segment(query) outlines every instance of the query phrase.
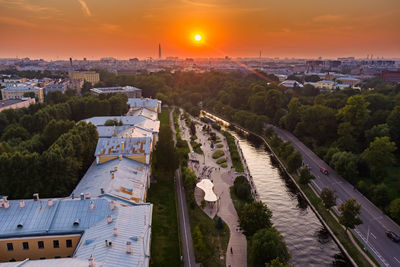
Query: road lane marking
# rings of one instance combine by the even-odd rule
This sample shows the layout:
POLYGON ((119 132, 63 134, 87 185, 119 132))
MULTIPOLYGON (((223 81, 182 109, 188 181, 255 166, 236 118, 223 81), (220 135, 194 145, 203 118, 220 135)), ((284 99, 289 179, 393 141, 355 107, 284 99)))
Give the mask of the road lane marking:
POLYGON ((368 239, 368 243, 366 237, 364 237, 362 233, 357 229, 353 230, 355 231, 369 248, 379 259, 385 266, 390 266, 389 263, 387 263, 385 259, 375 248, 369 241, 368 239))
POLYGON ((370 231, 371 236, 375 238, 376 240, 376 236, 371 232, 370 231))

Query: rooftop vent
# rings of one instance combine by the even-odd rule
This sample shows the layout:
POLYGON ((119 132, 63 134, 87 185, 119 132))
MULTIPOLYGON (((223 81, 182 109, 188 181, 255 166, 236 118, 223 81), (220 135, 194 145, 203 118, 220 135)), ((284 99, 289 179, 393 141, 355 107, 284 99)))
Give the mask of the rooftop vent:
POLYGON ((73 192, 71 195, 72 200, 73 199, 74 199, 75 196, 73 192))
POLYGON ((50 199, 48 201, 48 207, 52 207, 53 205, 53 201, 54 200, 50 199))
POLYGON ((112 241, 106 240, 105 239, 105 243, 106 247, 111 247, 112 245, 112 241))
POLYGON ((95 263, 93 255, 90 255, 89 260, 88 258, 89 266, 90 267, 95 267, 95 263))
POLYGON ((25 201, 24 200, 20 200, 20 204, 19 202, 20 206, 20 208, 24 208, 25 206, 25 201))
POLYGON ((131 243, 132 242, 128 241, 126 243, 126 253, 128 254, 132 254, 132 248, 131 243))
POLYGON ((35 201, 39 201, 39 193, 34 193, 33 196, 33 200, 35 201))
POLYGON ((116 165, 114 168, 114 171, 118 171, 118 167, 116 165))
POLYGON ((103 188, 100 188, 101 195, 102 194, 104 194, 105 193, 103 188))
POLYGON ((18 228, 20 229, 23 228, 23 223, 22 222, 18 224, 17 227, 18 228))
POLYGON ((114 179, 115 177, 115 175, 113 171, 111 174, 111 178, 114 179))
POLYGON ((94 203, 92 200, 90 203, 90 210, 94 210, 94 203))
POLYGON ((79 226, 80 222, 80 219, 79 218, 75 220, 73 224, 73 226, 79 226))
POLYGON ((9 201, 4 201, 4 204, 3 205, 5 209, 7 209, 11 206, 10 205, 9 201))
POLYGON ((90 199, 91 198, 90 193, 86 193, 85 195, 85 199, 90 199))
POLYGON ((83 200, 84 200, 84 193, 81 193, 80 195, 80 199, 83 200))
POLYGON ((113 234, 114 236, 118 236, 118 232, 117 228, 114 228, 113 230, 113 234))
POLYGON ((108 215, 107 218, 107 222, 108 224, 112 223, 113 220, 111 215, 108 215))

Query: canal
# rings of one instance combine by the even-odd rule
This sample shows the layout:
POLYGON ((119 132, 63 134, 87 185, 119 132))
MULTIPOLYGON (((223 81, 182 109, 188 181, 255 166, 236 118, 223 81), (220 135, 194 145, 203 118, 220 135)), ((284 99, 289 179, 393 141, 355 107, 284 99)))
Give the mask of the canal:
POLYGON ((274 225, 284 237, 291 255, 291 259, 290 264, 296 266, 352 266, 332 238, 329 233, 316 216, 306 202, 291 179, 284 174, 273 161, 270 153, 266 148, 264 143, 258 138, 253 136, 251 139, 234 131, 227 129, 234 137, 238 139, 240 148, 246 161, 250 174, 253 178, 255 186, 261 201, 267 205, 273 213, 272 221, 274 225))

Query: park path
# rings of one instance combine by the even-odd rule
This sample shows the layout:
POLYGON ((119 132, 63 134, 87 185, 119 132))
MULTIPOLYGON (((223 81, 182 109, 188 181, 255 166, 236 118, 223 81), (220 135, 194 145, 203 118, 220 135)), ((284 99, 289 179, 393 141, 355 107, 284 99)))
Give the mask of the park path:
MULTIPOLYGON (((217 149, 211 149, 208 137, 202 130, 204 123, 192 118, 191 119, 199 123, 196 127, 197 142, 202 144, 202 148, 204 155, 195 154, 190 155, 190 158, 200 161, 197 167, 190 165, 199 179, 208 178, 212 180, 214 184, 214 191, 219 198, 216 210, 217 215, 228 225, 230 232, 230 237, 226 253, 226 266, 237 267, 243 267, 247 266, 247 243, 245 235, 237 231, 238 227, 238 216, 231 199, 230 194, 230 188, 233 184, 234 178, 240 174, 233 170, 228 146, 224 136, 213 129, 213 130, 221 139, 221 143, 225 146, 220 150, 224 150, 227 161, 228 168, 220 168, 219 166, 212 157, 212 153, 217 149), (203 171, 204 168, 210 170, 209 174, 203 171)), ((190 135, 189 130, 184 121, 179 120, 179 124, 182 130, 181 135, 184 140, 190 141, 190 135)))

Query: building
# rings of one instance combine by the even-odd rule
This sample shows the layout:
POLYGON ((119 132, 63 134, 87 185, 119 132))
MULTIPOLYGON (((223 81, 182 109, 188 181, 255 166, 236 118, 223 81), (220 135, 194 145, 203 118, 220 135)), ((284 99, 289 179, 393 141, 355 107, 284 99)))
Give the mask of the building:
POLYGON ((322 80, 317 82, 315 82, 314 85, 316 88, 322 89, 325 89, 332 90, 335 83, 334 81, 328 80, 322 80))
POLYGON ((282 85, 288 88, 302 88, 304 87, 303 84, 300 83, 294 80, 287 80, 279 84, 282 85))
POLYGON ((381 78, 386 82, 391 83, 400 83, 400 71, 395 71, 383 70, 381 74, 381 78))
POLYGON ((339 83, 346 84, 350 86, 354 86, 358 84, 359 82, 360 84, 360 80, 356 78, 348 76, 343 76, 345 77, 340 77, 336 78, 336 82, 339 83))
POLYGON ((34 98, 23 98, 21 99, 14 99, 0 100, 0 112, 6 109, 11 109, 26 108, 30 106, 31 104, 35 104, 35 102, 36 102, 34 98))
POLYGON ((54 83, 46 84, 44 92, 46 94, 49 92, 60 91, 58 92, 64 93, 67 89, 68 88, 67 83, 63 82, 58 83, 58 82, 54 83))
POLYGON ((71 81, 74 80, 82 80, 88 82, 90 82, 92 85, 98 83, 100 80, 99 73, 97 73, 93 71, 69 71, 69 77, 71 81))
POLYGON ((146 98, 129 98, 127 102, 131 109, 135 110, 145 108, 153 111, 159 113, 161 112, 161 101, 156 99, 146 98))
POLYGON ((9 99, 20 99, 26 97, 25 94, 34 93, 36 100, 37 98, 39 102, 43 102, 44 100, 43 88, 38 87, 24 84, 14 84, 16 85, 9 86, 1 90, 2 94, 2 99, 6 100, 9 99))
POLYGON ((130 86, 126 86, 122 87, 113 87, 97 88, 93 88, 89 90, 94 94, 98 95, 102 94, 121 93, 126 94, 128 98, 141 98, 142 96, 142 90, 138 88, 130 86))
POLYGON ((57 260, 40 261, 41 266, 58 266, 57 258, 66 258, 62 262, 70 260, 70 266, 75 266, 71 264, 85 259, 87 266, 89 258, 103 266, 149 266, 152 208, 151 204, 132 205, 128 201, 120 202, 108 197, 89 199, 83 196, 79 198, 45 199, 41 201, 38 197, 30 200, 7 200, 4 196, 0 201, 0 261, 32 261, 42 259, 57 259, 57 260))

